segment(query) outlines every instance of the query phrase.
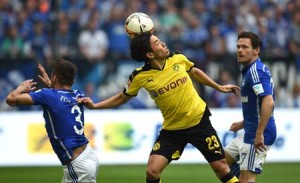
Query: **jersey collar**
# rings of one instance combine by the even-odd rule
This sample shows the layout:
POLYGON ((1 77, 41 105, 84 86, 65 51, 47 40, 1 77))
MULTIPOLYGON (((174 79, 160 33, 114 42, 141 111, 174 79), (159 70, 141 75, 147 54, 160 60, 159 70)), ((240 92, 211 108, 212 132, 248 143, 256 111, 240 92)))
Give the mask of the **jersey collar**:
POLYGON ((246 72, 248 69, 249 71, 249 69, 253 64, 257 62, 261 62, 261 59, 259 58, 257 59, 253 62, 245 67, 242 68, 242 73, 246 72))

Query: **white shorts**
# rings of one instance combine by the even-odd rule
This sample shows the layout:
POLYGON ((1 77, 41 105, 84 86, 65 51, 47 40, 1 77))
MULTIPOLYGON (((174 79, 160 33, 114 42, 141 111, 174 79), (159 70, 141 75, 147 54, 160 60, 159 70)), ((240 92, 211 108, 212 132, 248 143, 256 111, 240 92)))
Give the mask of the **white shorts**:
POLYGON ((260 151, 255 152, 255 146, 251 144, 247 144, 243 142, 244 134, 243 132, 242 134, 240 134, 233 140, 224 148, 227 153, 239 164, 240 164, 240 170, 244 170, 251 171, 255 173, 261 173, 262 171, 262 167, 265 161, 268 152, 270 148, 270 146, 265 145, 266 149, 267 150, 262 152, 260 151))
POLYGON ((72 182, 81 183, 96 183, 97 174, 98 174, 99 165, 99 161, 94 150, 89 146, 91 145, 87 145, 86 149, 75 159, 68 164, 63 166, 63 170, 64 174, 63 176, 62 183, 74 183, 72 182))
POLYGON ((264 151, 256 151, 254 145, 244 143, 240 152, 240 158, 239 162, 240 166, 240 170, 246 170, 251 171, 258 174, 262 172, 262 167, 264 163, 268 152, 270 148, 270 146, 265 145, 266 150, 264 151))
POLYGON ((243 145, 244 133, 238 133, 238 136, 233 139, 233 140, 228 143, 224 149, 228 155, 229 154, 237 163, 239 161, 240 153, 240 151, 243 145))

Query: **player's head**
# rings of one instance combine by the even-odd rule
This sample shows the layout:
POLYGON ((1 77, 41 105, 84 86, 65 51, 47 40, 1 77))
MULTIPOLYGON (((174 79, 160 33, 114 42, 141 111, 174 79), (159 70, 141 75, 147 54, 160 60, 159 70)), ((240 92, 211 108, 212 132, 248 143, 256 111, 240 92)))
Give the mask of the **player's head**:
POLYGON ((238 34, 237 51, 238 62, 247 65, 252 62, 255 61, 259 56, 260 51, 262 44, 262 43, 259 37, 255 34, 251 32, 242 32, 238 34))
POLYGON ((133 59, 139 62, 148 62, 152 60, 159 60, 164 59, 168 57, 170 53, 165 43, 161 42, 158 37, 154 35, 149 32, 145 32, 138 35, 134 37, 131 41, 130 49, 131 51, 131 55, 133 59))
POLYGON ((56 82, 64 86, 72 86, 75 80, 75 79, 77 72, 77 66, 69 61, 62 59, 58 59, 52 66, 52 70, 51 79, 52 81, 55 75, 55 79, 54 83, 56 82))
POLYGON ((262 42, 258 36, 252 32, 248 32, 242 31, 244 32, 239 33, 238 38, 238 40, 242 38, 246 38, 250 39, 251 45, 253 49, 260 49, 262 46, 262 42))
POLYGON ((130 48, 131 53, 131 57, 135 60, 139 62, 149 62, 149 58, 146 55, 147 52, 152 51, 152 49, 150 43, 150 38, 152 34, 149 32, 145 32, 140 34, 139 34, 135 36, 131 39, 130 48))

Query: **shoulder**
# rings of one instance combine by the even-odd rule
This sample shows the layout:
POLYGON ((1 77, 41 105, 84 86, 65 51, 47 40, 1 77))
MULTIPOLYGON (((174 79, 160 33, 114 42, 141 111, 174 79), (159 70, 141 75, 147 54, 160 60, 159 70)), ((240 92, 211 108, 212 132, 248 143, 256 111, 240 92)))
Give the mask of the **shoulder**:
POLYGON ((263 75, 267 74, 265 75, 270 75, 270 73, 269 69, 267 65, 260 61, 255 62, 250 68, 250 71, 252 75, 256 75, 258 76, 263 75))
POLYGON ((255 62, 250 68, 248 73, 251 77, 251 79, 254 83, 258 83, 262 81, 262 79, 266 78, 270 78, 271 76, 271 74, 268 68, 264 63, 260 62, 255 62))
POLYGON ((43 88, 39 89, 35 91, 30 92, 31 94, 40 95, 44 94, 51 93, 52 89, 50 88, 43 88))
POLYGON ((149 71, 151 68, 149 66, 145 65, 144 66, 134 69, 131 73, 129 77, 130 80, 133 80, 135 77, 140 76, 142 75, 140 74, 146 71, 149 71))
POLYGON ((169 55, 169 58, 183 60, 181 59, 188 60, 186 56, 181 53, 181 52, 177 50, 177 51, 174 52, 169 55))
POLYGON ((79 90, 73 89, 75 90, 72 90, 75 95, 79 97, 83 97, 86 95, 84 93, 79 90))

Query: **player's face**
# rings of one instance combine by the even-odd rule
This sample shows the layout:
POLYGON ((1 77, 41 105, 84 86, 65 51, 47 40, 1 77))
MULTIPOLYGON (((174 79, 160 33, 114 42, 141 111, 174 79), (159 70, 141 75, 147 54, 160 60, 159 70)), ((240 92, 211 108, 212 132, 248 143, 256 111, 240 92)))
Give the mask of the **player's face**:
POLYGON ((150 38, 150 44, 153 51, 154 57, 154 58, 158 60, 160 59, 164 59, 169 56, 170 53, 169 50, 164 42, 161 41, 154 35, 153 34, 150 38))
POLYGON ((252 47, 250 38, 241 38, 238 40, 237 47, 237 55, 238 63, 245 65, 248 65, 254 61, 258 58, 259 49, 253 49, 252 47))

